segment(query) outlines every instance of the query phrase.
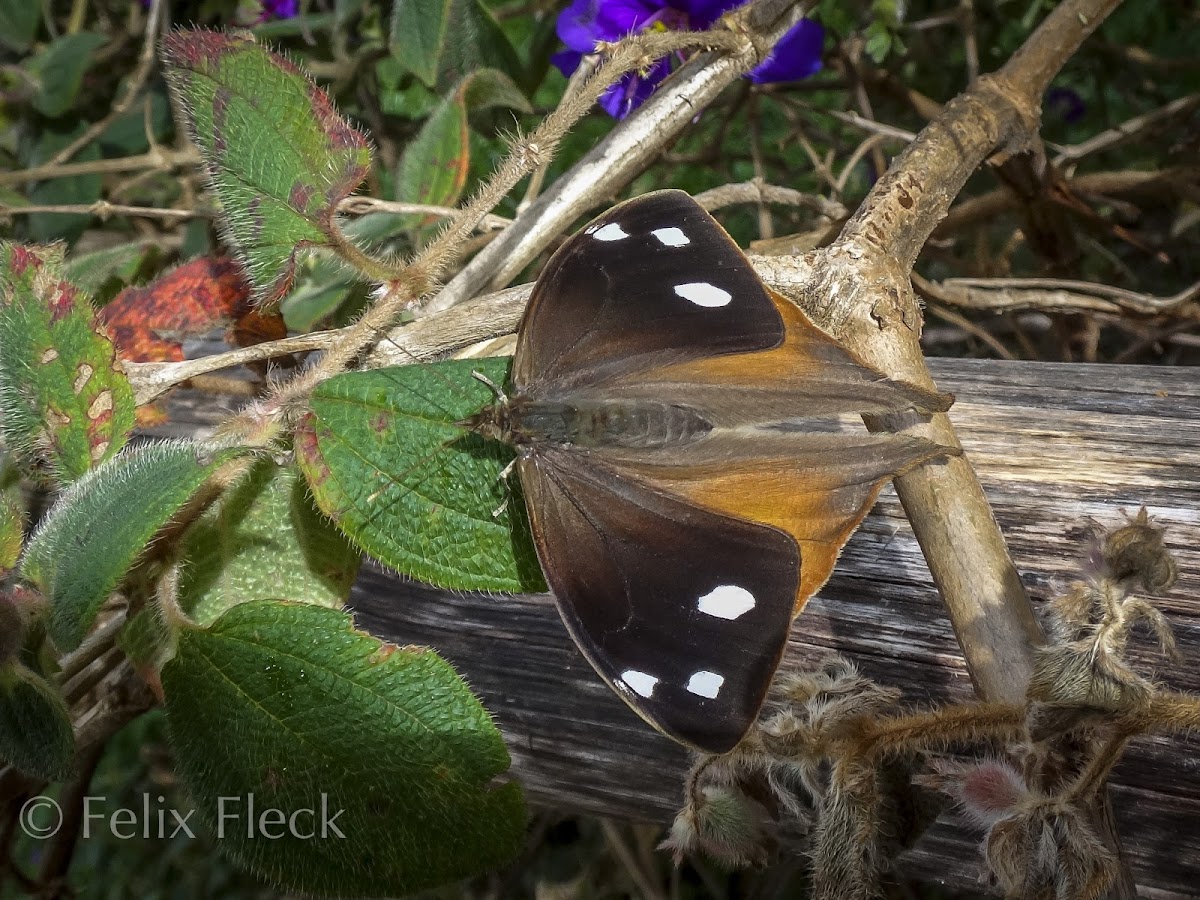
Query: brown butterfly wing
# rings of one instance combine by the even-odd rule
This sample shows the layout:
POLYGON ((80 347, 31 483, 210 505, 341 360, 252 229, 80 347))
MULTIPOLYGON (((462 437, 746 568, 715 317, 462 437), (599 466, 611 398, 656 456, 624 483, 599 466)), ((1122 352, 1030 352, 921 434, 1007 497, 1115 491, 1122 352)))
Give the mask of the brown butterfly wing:
POLYGON ((878 413, 909 406, 932 411, 948 408, 950 398, 886 379, 818 329, 795 304, 764 286, 740 248, 711 216, 683 191, 668 190, 645 195, 613 207, 564 243, 541 273, 519 329, 511 380, 516 392, 535 399, 588 398, 672 398, 732 424, 847 412, 878 413))
POLYGON ((753 722, 784 648, 800 576, 800 557, 795 542, 782 531, 706 510, 560 448, 545 447, 520 460, 519 466, 542 566, 571 635, 599 673, 633 709, 668 736, 701 750, 717 753, 732 749, 753 722))
POLYGON ((580 388, 599 385, 651 366, 774 347, 784 341, 784 324, 739 248, 707 212, 681 191, 660 191, 620 204, 593 221, 563 245, 540 274, 519 330, 511 380, 517 392, 536 398, 564 396, 580 388), (699 299, 689 300, 675 289, 699 299))

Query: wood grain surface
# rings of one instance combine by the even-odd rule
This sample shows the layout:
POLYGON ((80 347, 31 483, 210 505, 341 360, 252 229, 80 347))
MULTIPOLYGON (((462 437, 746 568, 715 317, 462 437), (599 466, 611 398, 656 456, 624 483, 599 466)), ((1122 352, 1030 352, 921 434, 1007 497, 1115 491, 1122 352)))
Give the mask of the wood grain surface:
MULTIPOLYGON (((959 398, 951 412, 967 453, 978 472, 1035 605, 1074 578, 1093 523, 1111 527, 1144 504, 1162 526, 1181 571, 1178 585, 1158 603, 1173 624, 1186 661, 1169 665, 1144 633, 1133 644, 1131 657, 1142 669, 1177 689, 1200 691, 1200 375, 1190 369, 958 360, 930 360, 938 385, 959 398)), ((685 751, 655 733, 612 694, 572 645, 549 597, 446 594, 365 567, 351 601, 361 626, 396 643, 433 645, 455 664, 493 712, 514 756, 514 770, 532 801, 561 809, 668 823, 679 805, 681 780, 689 761, 685 751)), ((971 698, 971 683, 916 543, 890 487, 847 546, 834 576, 794 624, 784 667, 808 666, 833 650, 842 653, 879 681, 903 688, 906 700, 915 705, 971 698)), ((1114 795, 1118 824, 1143 897, 1200 896, 1200 740, 1140 738, 1116 771, 1114 795)), ((976 885, 981 869, 977 834, 950 812, 901 861, 905 872, 957 886, 976 885)))

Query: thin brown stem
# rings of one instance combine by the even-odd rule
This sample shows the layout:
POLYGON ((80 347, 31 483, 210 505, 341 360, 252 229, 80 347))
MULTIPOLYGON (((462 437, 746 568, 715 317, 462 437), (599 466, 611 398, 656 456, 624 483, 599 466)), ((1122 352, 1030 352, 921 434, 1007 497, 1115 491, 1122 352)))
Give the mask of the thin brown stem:
POLYGON ((143 45, 138 64, 127 85, 124 93, 113 105, 107 114, 87 128, 82 134, 53 156, 45 165, 52 166, 62 165, 103 133, 115 121, 128 111, 144 86, 154 66, 156 45, 165 0, 151 0, 148 12, 143 45))

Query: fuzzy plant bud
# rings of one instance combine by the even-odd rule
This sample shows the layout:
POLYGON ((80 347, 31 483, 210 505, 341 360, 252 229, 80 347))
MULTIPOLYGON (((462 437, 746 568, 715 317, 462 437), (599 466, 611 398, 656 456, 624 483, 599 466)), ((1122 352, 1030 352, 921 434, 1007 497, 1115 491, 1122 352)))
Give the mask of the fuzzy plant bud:
POLYGON ((699 796, 678 814, 668 836, 659 847, 671 851, 678 865, 686 854, 699 853, 731 867, 766 864, 769 853, 767 830, 770 819, 762 806, 733 787, 709 784, 700 790, 699 796))
POLYGON ((1177 579, 1177 570, 1174 560, 1163 544, 1164 529, 1151 525, 1147 511, 1144 506, 1128 524, 1111 532, 1104 537, 1102 548, 1103 556, 1112 578, 1119 581, 1131 579, 1140 581, 1145 590, 1151 594, 1161 594, 1170 589, 1177 579))
POLYGON ((1103 895, 1115 876, 1116 864, 1109 850, 1089 826, 1079 810, 1048 798, 1041 804, 1020 815, 1002 820, 989 831, 985 844, 986 859, 1000 886, 1008 897, 1048 897, 1057 900, 1092 900, 1103 895))
POLYGON ((929 761, 931 772, 918 778, 919 782, 940 791, 955 800, 966 816, 983 829, 988 829, 1004 819, 1015 815, 1031 802, 1032 795, 1021 773, 1009 762, 997 758, 968 763, 948 759, 938 758, 929 761))

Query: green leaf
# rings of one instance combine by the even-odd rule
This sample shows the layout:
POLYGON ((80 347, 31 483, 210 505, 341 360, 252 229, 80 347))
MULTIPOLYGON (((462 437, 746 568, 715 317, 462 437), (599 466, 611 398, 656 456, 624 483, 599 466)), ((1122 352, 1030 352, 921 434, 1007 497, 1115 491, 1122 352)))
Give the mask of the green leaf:
POLYGON ((875 21, 870 24, 866 30, 867 40, 864 49, 868 56, 878 65, 883 63, 887 58, 892 48, 893 39, 890 31, 881 21, 875 21))
POLYGON ((545 590, 525 521, 523 498, 510 492, 518 487, 517 479, 501 480, 500 473, 513 456, 505 445, 486 440, 454 424, 494 400, 491 389, 471 375, 477 370, 498 385, 505 379, 509 360, 481 359, 344 374, 322 383, 312 394, 309 415, 296 434, 296 455, 318 505, 362 548, 387 565, 428 583, 455 589, 511 592, 545 590))
POLYGON ((520 67, 511 43, 489 11, 477 0, 397 0, 393 9, 390 40, 391 54, 429 86, 448 87, 480 67, 489 67, 515 73, 520 67))
POLYGON ((0 42, 13 51, 23 52, 29 49, 37 32, 41 19, 41 11, 40 4, 24 0, 0 0, 0 42))
POLYGON ((53 118, 63 115, 74 105, 85 73, 92 63, 93 54, 106 40, 102 34, 91 32, 80 32, 60 37, 48 45, 30 61, 29 67, 40 87, 33 99, 33 106, 44 115, 53 118))
POLYGON ((0 667, 0 757, 28 775, 49 780, 62 780, 69 776, 73 770, 74 740, 72 727, 66 706, 58 691, 36 674, 18 663, 0 667))
POLYGON ((533 108, 526 96, 507 74, 496 69, 483 68, 469 74, 458 87, 457 92, 468 110, 473 112, 498 107, 513 109, 526 113, 533 113, 533 108))
MULTIPOLYGON (((508 76, 496 69, 480 69, 464 78, 449 96, 442 100, 423 125, 415 138, 406 145, 397 167, 394 200, 452 207, 458 202, 466 183, 470 165, 470 137, 467 113, 499 106, 531 111, 528 101, 508 76)), ((390 215, 373 223, 372 237, 376 237, 419 225, 429 217, 390 215), (386 231, 377 227, 385 222, 386 231)))
MULTIPOLYGON (((313 256, 305 261, 295 288, 281 303, 280 311, 289 330, 302 333, 312 331, 329 321, 334 325, 347 323, 359 314, 368 301, 369 285, 354 278, 354 273, 329 256, 313 256)), ((358 228, 361 218, 348 223, 346 232, 356 238, 362 234, 358 228)))
POLYGON ((430 649, 394 647, 353 629, 349 614, 312 605, 257 601, 233 607, 206 630, 189 629, 180 634, 177 655, 162 670, 167 712, 179 772, 196 800, 199 816, 236 861, 261 877, 294 892, 347 896, 407 894, 503 865, 518 850, 523 838, 524 809, 519 788, 514 782, 493 788, 490 783, 509 768, 509 756, 487 713, 447 663, 430 649), (264 835, 261 816, 270 808, 295 817, 295 831, 271 817, 264 835), (322 808, 333 824, 322 833, 322 808))
MULTIPOLYGON (((29 202, 38 205, 88 205, 100 199, 103 187, 101 174, 81 174, 47 179, 39 182, 29 190, 29 202)), ((27 216, 29 238, 35 242, 75 241, 95 218, 87 213, 63 213, 41 212, 27 216)), ((82 122, 67 131, 48 130, 42 133, 29 156, 27 164, 33 167, 42 164, 84 132, 86 125, 82 122)), ((98 144, 93 142, 79 151, 72 159, 73 163, 95 162, 101 158, 101 150, 98 144)))
POLYGON ((135 403, 128 381, 117 368, 114 346, 97 323, 94 311, 83 292, 61 277, 61 248, 34 248, 0 243, 0 419, 0 433, 9 446, 45 461, 58 478, 71 481, 114 454, 126 443, 134 424, 135 403))
POLYGON ((177 31, 163 41, 167 75, 175 101, 207 165, 213 188, 223 210, 228 233, 245 263, 259 302, 272 302, 284 296, 294 278, 297 252, 306 247, 328 246, 340 239, 334 220, 338 203, 352 192, 370 170, 370 151, 365 137, 336 113, 330 99, 296 65, 245 38, 203 31, 177 31))
POLYGON ((360 555, 328 519, 313 507, 304 483, 294 468, 282 468, 264 458, 189 529, 184 543, 185 557, 179 588, 179 603, 198 624, 209 624, 235 604, 260 599, 288 599, 340 609, 348 596, 359 566, 360 555))
POLYGON ((92 296, 96 305, 102 305, 96 295, 102 295, 105 300, 110 299, 123 287, 137 280, 162 257, 159 242, 152 239, 143 239, 121 244, 87 253, 69 256, 65 264, 65 277, 82 290, 92 296))
MULTIPOLYGON (((415 138, 407 144, 400 158, 396 176, 395 199, 400 201, 451 206, 456 202, 465 186, 469 163, 468 125, 465 105, 457 93, 445 99, 425 122, 415 138)), ((403 218, 419 222, 422 217, 407 217, 403 218)))
POLYGON ((211 454, 199 445, 183 442, 165 442, 132 448, 89 473, 67 491, 45 517, 30 542, 20 567, 23 575, 39 587, 52 606, 49 629, 61 652, 76 648, 90 628, 100 608, 151 539, 190 498, 218 465, 236 453, 228 449, 211 454))
POLYGON ((168 143, 172 124, 170 102, 165 90, 160 87, 150 92, 146 99, 134 104, 132 108, 112 122, 96 139, 108 156, 130 156, 150 151, 149 137, 168 143), (147 114, 146 102, 151 106, 147 114))

